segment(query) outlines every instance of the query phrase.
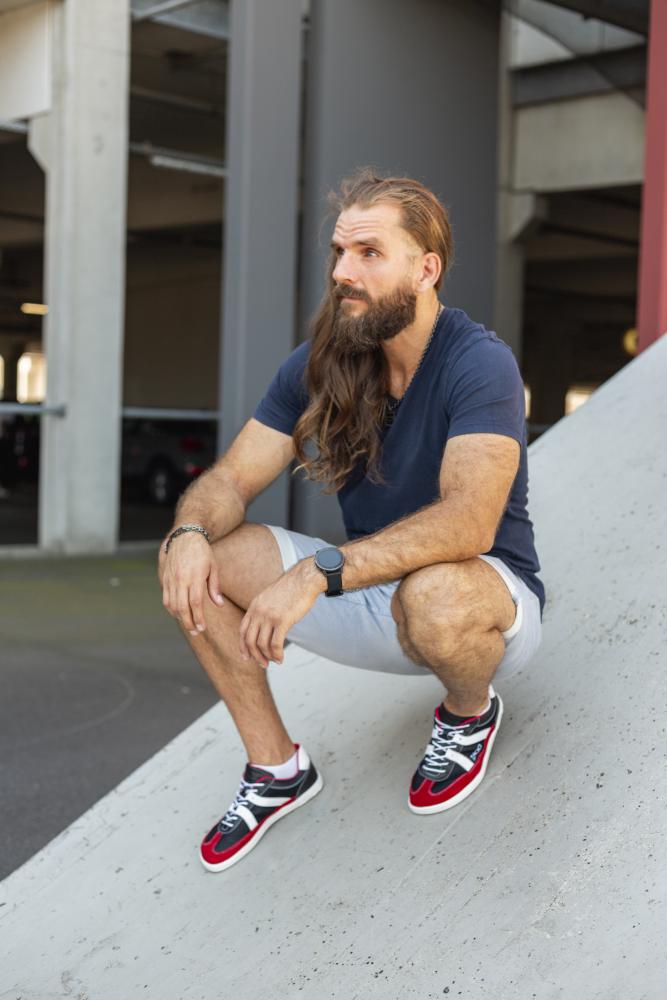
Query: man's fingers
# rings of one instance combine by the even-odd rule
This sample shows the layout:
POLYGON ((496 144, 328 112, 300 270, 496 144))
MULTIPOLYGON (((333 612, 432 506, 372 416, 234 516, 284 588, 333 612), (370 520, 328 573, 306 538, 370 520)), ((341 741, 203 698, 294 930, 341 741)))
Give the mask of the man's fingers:
POLYGON ((247 630, 250 624, 250 619, 246 613, 241 622, 239 630, 239 650, 244 659, 249 659, 249 652, 245 638, 247 630))
POLYGON ((174 606, 177 618, 183 628, 192 633, 197 634, 196 626, 191 614, 191 609, 189 595, 187 589, 182 589, 176 593, 174 600, 174 606))
POLYGON ((257 647, 262 655, 262 667, 268 667, 269 662, 272 658, 271 651, 271 637, 273 634, 273 625, 269 622, 265 622, 260 629, 257 639, 257 647))
POLYGON ((283 628, 276 626, 273 631, 273 635, 271 641, 271 654, 270 659, 275 662, 282 663, 284 652, 284 645, 286 630, 283 628))
POLYGON ((245 636, 245 643, 250 657, 261 665, 265 667, 265 658, 258 644, 260 636, 260 624, 251 621, 245 636))
POLYGON ((254 616, 254 611, 250 608, 241 622, 239 630, 239 649, 244 659, 252 658, 266 668, 272 660, 282 661, 285 633, 285 629, 264 618, 260 615, 258 620, 254 616))
POLYGON ((262 666, 267 667, 272 657, 271 652, 271 641, 273 630, 273 625, 269 623, 264 623, 260 629, 257 641, 257 647, 261 657, 260 661, 262 666))
POLYGON ((201 586, 191 586, 189 593, 189 602, 194 629, 197 633, 205 630, 205 620, 203 610, 203 587, 201 586))
POLYGON ((198 634, 191 617, 189 604, 185 603, 178 607, 176 614, 179 622, 184 629, 194 635, 198 634))
POLYGON ((251 621, 247 629, 245 636, 245 643, 249 657, 260 663, 262 656, 257 646, 257 641, 259 630, 259 625, 251 621))
POLYGON ((218 571, 217 566, 213 564, 210 571, 207 583, 208 583, 208 591, 210 598, 217 607, 224 603, 221 591, 218 571))

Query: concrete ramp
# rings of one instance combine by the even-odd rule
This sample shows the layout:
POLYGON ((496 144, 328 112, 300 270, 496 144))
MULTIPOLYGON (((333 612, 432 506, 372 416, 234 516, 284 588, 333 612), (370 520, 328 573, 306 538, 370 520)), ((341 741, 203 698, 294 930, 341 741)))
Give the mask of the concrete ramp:
POLYGON ((294 738, 302 740, 324 774, 325 789, 311 804, 276 826, 246 860, 219 875, 205 872, 195 856, 199 840, 235 792, 244 759, 237 736, 221 705, 204 715, 0 886, 1 1000, 71 998, 80 1000, 337 998, 506 1000, 661 1000, 665 997, 667 773, 665 755, 667 680, 667 336, 663 338, 600 389, 585 406, 540 438, 530 450, 531 508, 548 596, 544 642, 531 667, 500 687, 507 708, 487 777, 477 792, 452 812, 419 818, 406 809, 407 784, 428 738, 439 686, 433 678, 397 678, 344 668, 290 648, 284 666, 272 668, 274 689, 294 738))

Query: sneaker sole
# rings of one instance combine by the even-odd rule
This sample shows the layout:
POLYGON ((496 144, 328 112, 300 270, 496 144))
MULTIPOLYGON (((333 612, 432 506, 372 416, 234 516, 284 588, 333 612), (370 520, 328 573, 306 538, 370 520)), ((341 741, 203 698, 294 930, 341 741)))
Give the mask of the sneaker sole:
POLYGON ((259 829, 259 832, 234 855, 219 864, 213 864, 205 860, 200 853, 199 858, 203 866, 209 871, 218 872, 230 867, 249 853, 259 842, 267 831, 274 823, 299 807, 304 805, 323 789, 322 775, 318 773, 318 777, 315 783, 302 795, 289 804, 284 806, 275 813, 267 818, 259 829))
POLYGON ((408 798, 409 809, 416 814, 431 814, 447 810, 458 804, 475 790, 484 778, 490 757, 492 748, 499 728, 503 713, 503 702, 498 694, 499 709, 494 730, 489 739, 484 761, 480 770, 473 780, 463 789, 449 800, 432 806, 420 807, 414 806, 408 798))

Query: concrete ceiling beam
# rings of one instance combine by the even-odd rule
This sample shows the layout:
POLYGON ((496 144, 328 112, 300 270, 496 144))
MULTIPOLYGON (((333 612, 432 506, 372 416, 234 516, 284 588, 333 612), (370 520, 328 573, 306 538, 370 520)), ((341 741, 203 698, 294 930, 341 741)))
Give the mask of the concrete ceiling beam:
POLYGON ((632 297, 636 296, 637 267, 635 258, 590 261, 585 268, 577 261, 542 261, 529 263, 526 270, 526 286, 534 290, 576 293, 594 298, 615 297, 632 297))
POLYGON ((591 239, 573 234, 567 234, 552 232, 544 232, 524 243, 525 259, 529 262, 563 261, 574 260, 597 260, 603 258, 627 258, 637 261, 637 248, 630 245, 591 239))
POLYGON ((556 228, 579 235, 616 241, 638 246, 639 240, 639 210, 633 206, 624 206, 599 199, 574 195, 556 195, 546 200, 547 207, 543 217, 544 221, 556 228))
POLYGON ((516 191, 557 192, 597 189, 643 182, 644 159, 643 154, 645 119, 643 108, 623 92, 605 93, 515 109, 514 120, 515 138, 512 186, 516 191))
POLYGON ((588 18, 595 18, 624 29, 648 35, 649 9, 648 0, 551 0, 554 4, 579 13, 588 18))
POLYGON ((573 316, 573 300, 576 304, 576 322, 584 324, 621 324, 629 327, 634 325, 635 317, 634 297, 629 297, 616 299, 602 298, 591 298, 573 293, 569 295, 565 293, 542 292, 528 288, 526 297, 525 316, 527 322, 537 322, 539 317, 548 317, 550 321, 555 321, 571 324, 573 316))
POLYGON ((159 4, 153 0, 132 0, 132 20, 134 24, 150 21, 218 39, 228 41, 230 32, 229 3, 225 0, 163 0, 159 4))
POLYGON ((512 102, 514 107, 519 107, 617 90, 633 92, 644 87, 646 79, 646 45, 637 45, 629 48, 584 55, 568 60, 517 69, 512 72, 512 102))

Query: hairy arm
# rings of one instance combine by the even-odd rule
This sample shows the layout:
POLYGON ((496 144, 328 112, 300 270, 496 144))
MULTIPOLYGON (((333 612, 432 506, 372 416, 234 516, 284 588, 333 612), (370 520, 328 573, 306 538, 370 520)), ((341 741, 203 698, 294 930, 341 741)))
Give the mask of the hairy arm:
MULTIPOLYGON (((226 536, 243 522, 248 504, 272 482, 288 465, 294 454, 291 438, 251 418, 237 436, 223 457, 189 486, 177 504, 172 530, 182 524, 197 523, 206 529, 212 543, 226 536)), ((215 605, 221 604, 218 569, 210 546, 199 533, 189 532, 176 537, 167 554, 165 544, 161 545, 158 562, 158 574, 162 582, 164 607, 192 633, 205 629, 203 606, 206 590, 215 605)))
POLYGON ((173 525, 170 532, 180 525, 188 523, 197 523, 206 529, 212 542, 224 537, 244 521, 246 506, 234 478, 225 467, 213 466, 199 476, 181 496, 176 506, 173 525))
MULTIPOLYGON (((519 466, 520 446, 513 438, 493 433, 464 434, 448 440, 441 465, 439 500, 369 536, 344 544, 341 548, 345 556, 343 587, 348 590, 398 579, 419 568, 436 563, 462 561, 486 552, 491 548, 519 466)), ((326 589, 326 581, 311 559, 313 580, 322 592, 326 589)))
POLYGON ((295 455, 291 438, 251 418, 234 440, 225 455, 215 464, 190 484, 177 503, 172 531, 181 524, 196 523, 206 528, 212 543, 224 537, 243 522, 247 507, 287 466, 295 455))

